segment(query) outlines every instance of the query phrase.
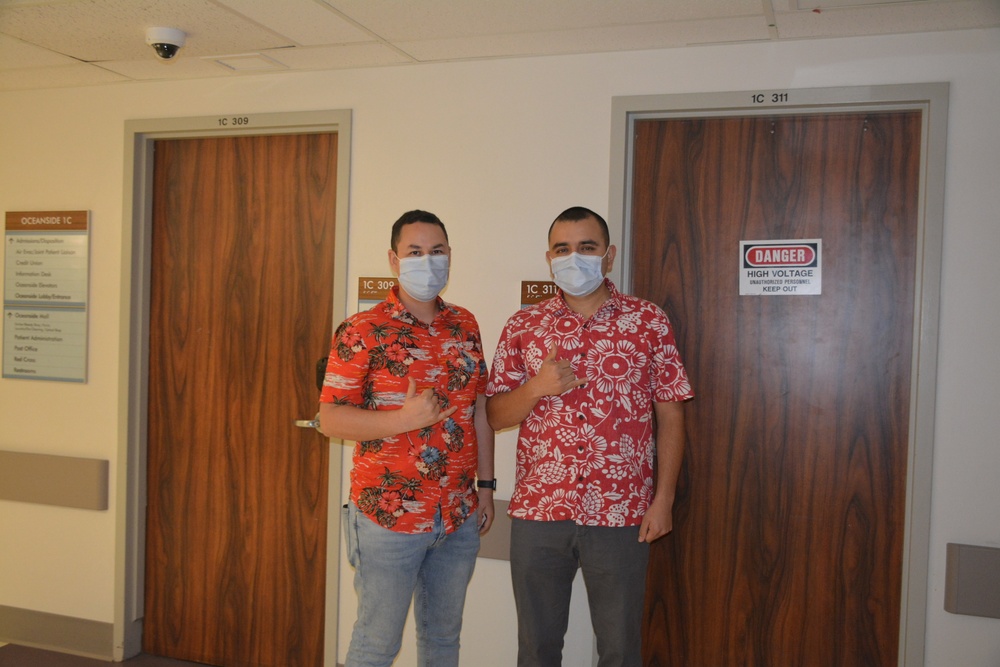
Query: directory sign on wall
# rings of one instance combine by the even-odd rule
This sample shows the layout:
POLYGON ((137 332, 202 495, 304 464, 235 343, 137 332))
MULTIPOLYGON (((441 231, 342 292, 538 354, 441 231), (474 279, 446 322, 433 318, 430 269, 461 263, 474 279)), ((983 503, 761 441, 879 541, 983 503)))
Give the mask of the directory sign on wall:
POLYGON ((6 212, 3 331, 3 378, 14 378, 85 383, 87 370, 87 312, 89 284, 89 211, 6 212))

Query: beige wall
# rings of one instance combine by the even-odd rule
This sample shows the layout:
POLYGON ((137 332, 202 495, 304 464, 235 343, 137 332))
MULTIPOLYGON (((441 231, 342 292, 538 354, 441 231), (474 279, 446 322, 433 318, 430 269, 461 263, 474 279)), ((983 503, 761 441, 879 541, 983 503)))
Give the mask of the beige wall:
MULTIPOLYGON (((942 609, 946 542, 1000 546, 1000 445, 1000 412, 995 405, 1000 392, 1000 224, 1000 186, 1000 133, 996 121, 1000 98, 1000 30, 527 59, 0 93, 0 210, 92 210, 89 381, 84 386, 0 379, 0 449, 111 460, 113 485, 123 440, 123 323, 129 319, 122 306, 123 124, 126 119, 351 108, 353 128, 348 289, 360 276, 384 274, 388 225, 406 208, 435 210, 449 226, 454 250, 452 281, 445 296, 477 313, 490 355, 504 320, 518 306, 519 280, 548 278, 543 258, 545 227, 554 215, 571 203, 607 210, 612 96, 626 95, 845 86, 943 81, 951 82, 929 589, 927 665, 1000 664, 1000 632, 995 620, 950 615, 942 609)), ((110 623, 116 616, 115 590, 124 566, 116 561, 116 532, 124 507, 102 512, 0 501, 0 605, 110 623)), ((482 560, 472 588, 464 635, 465 665, 512 664, 513 614, 506 563, 482 560)), ((498 438, 500 497, 509 497, 513 472, 512 433, 498 438)), ((574 646, 573 664, 588 665, 589 647, 574 646)), ((586 637, 586 618, 576 615, 573 632, 586 637)))

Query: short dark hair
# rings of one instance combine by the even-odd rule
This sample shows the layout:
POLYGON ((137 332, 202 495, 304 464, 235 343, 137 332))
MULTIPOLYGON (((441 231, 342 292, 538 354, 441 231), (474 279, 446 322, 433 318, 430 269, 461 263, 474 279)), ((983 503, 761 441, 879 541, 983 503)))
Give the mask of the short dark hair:
POLYGON ((419 222, 437 225, 441 228, 448 242, 448 233, 443 223, 435 214, 421 210, 413 210, 405 213, 393 224, 391 234, 391 248, 394 252, 398 252, 398 244, 402 228, 407 225, 419 222))
POLYGON ((557 222, 574 222, 592 218, 598 222, 603 234, 606 246, 610 246, 610 235, 608 225, 604 218, 595 212, 587 208, 580 206, 575 206, 567 209, 558 215, 549 228, 548 235, 550 239, 552 230, 557 222))

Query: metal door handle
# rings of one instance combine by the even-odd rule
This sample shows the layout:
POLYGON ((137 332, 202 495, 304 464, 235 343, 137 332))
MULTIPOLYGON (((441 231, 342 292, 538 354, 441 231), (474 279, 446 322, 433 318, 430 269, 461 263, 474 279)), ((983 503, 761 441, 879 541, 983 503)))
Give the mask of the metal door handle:
POLYGON ((310 420, 302 419, 294 421, 294 426, 302 428, 313 428, 319 431, 320 425, 319 415, 318 413, 314 418, 310 420))

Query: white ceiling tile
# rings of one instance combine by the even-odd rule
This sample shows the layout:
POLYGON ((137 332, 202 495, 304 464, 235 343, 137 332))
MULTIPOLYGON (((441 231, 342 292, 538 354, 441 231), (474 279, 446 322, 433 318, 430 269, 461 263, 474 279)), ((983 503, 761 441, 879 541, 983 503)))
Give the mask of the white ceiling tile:
POLYGON ((798 9, 808 9, 851 6, 878 5, 892 3, 904 2, 927 1, 925 0, 795 0, 798 9))
POLYGON ((327 4, 313 0, 282 0, 278 2, 271 0, 216 0, 237 12, 278 33, 300 45, 322 45, 367 42, 375 40, 371 34, 347 20, 336 12, 327 4))
POLYGON ((959 0, 946 2, 929 2, 862 7, 823 9, 819 12, 811 11, 776 14, 776 22, 780 39, 791 39, 848 35, 869 35, 932 31, 946 29, 965 29, 1000 25, 1000 3, 996 0, 959 0))
POLYGON ((449 60, 483 57, 502 57, 578 53, 581 41, 588 43, 588 51, 636 50, 677 47, 686 45, 721 41, 730 42, 768 40, 768 27, 763 17, 707 20, 556 31, 541 33, 527 33, 414 41, 396 43, 399 47, 420 61, 449 60))
POLYGON ((61 66, 79 64, 78 61, 68 57, 5 35, 0 34, 0 69, 12 69, 32 67, 61 66))
MULTIPOLYGON (((798 0, 769 0, 772 9, 774 12, 787 11, 793 11, 799 9, 798 4, 798 0)), ((768 0, 762 0, 767 2, 768 0)))
POLYGON ((259 53, 240 54, 225 56, 209 56, 204 59, 215 63, 231 71, 244 73, 250 72, 280 71, 289 69, 286 65, 259 53))
POLYGON ((291 44, 286 39, 207 0, 76 0, 71 2, 9 5, 0 6, 0 26, 3 33, 86 62, 152 58, 152 51, 145 43, 145 28, 157 26, 179 28, 188 34, 187 43, 178 56, 251 51, 291 44))
POLYGON ((409 2, 394 0, 323 0, 381 37, 393 41, 405 41, 485 35, 499 35, 625 25, 643 23, 745 16, 762 14, 761 0, 617 0, 544 0, 424 0, 409 2))
POLYGON ((192 58, 178 59, 167 62, 163 62, 156 60, 138 60, 112 61, 100 63, 102 67, 134 80, 155 80, 192 79, 236 75, 234 71, 228 69, 207 58, 192 58))
POLYGON ((288 71, 366 67, 421 62, 680 47, 697 44, 852 36, 1000 26, 1000 0, 0 0, 0 71, 10 73, 0 80, 0 88, 82 85, 133 78, 141 80, 198 78, 241 74, 216 63, 219 58, 238 56, 245 63, 267 64, 270 58, 288 71), (159 61, 144 41, 146 27, 176 27, 188 33, 187 43, 169 64, 159 61), (821 2, 818 10, 800 8, 821 2), (767 26, 772 15, 778 27, 767 26))
POLYGON ((0 70, 0 90, 53 88, 92 85, 109 83, 127 80, 120 75, 81 63, 67 66, 20 69, 10 69, 0 70))
POLYGON ((355 67, 364 67, 383 66, 410 63, 414 61, 396 50, 378 43, 361 44, 339 45, 323 47, 299 47, 292 49, 284 49, 265 52, 271 57, 296 70, 335 69, 343 69, 355 67))

